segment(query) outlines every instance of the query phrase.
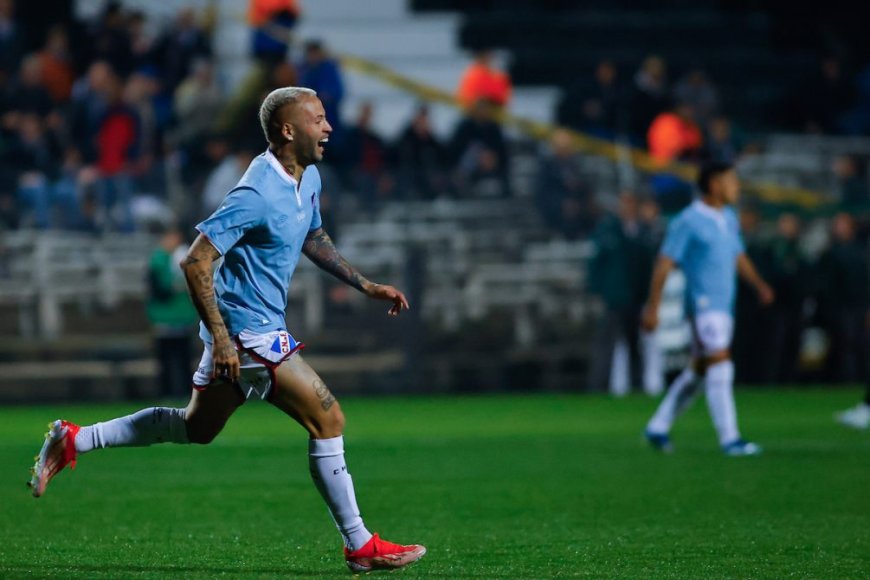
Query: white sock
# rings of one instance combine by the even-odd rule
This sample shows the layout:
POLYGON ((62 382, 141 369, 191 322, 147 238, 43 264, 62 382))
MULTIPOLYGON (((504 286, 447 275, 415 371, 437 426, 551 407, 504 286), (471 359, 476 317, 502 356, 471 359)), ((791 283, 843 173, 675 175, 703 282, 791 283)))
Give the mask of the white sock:
POLYGON ((341 534, 348 549, 352 551, 359 549, 368 542, 372 535, 364 525, 356 500, 352 479, 347 469, 344 456, 343 436, 333 438, 309 440, 309 465, 312 478, 318 490, 326 502, 335 523, 341 534))
POLYGON ((662 351, 658 343, 658 338, 655 332, 648 333, 643 331, 640 338, 643 372, 643 387, 646 394, 652 396, 657 396, 661 394, 664 389, 663 364, 663 356, 662 351))
POLYGON ((622 397, 628 395, 630 391, 630 354, 628 344, 624 338, 620 338, 614 346, 611 363, 611 367, 609 385, 610 394, 618 397, 622 397))
POLYGON ((157 443, 170 442, 184 444, 189 443, 185 422, 185 409, 155 407, 141 410, 131 415, 88 426, 82 427, 75 439, 75 447, 79 455, 96 449, 108 447, 147 446, 157 443))
POLYGON ((740 438, 740 434, 737 425, 737 418, 733 392, 734 365, 729 359, 712 365, 707 369, 706 380, 706 395, 709 411, 718 435, 720 444, 724 445, 740 438))
POLYGON ((697 376, 691 368, 686 368, 673 382, 647 426, 649 432, 660 434, 665 434, 669 432, 675 420, 689 407, 696 397, 698 390, 697 376))

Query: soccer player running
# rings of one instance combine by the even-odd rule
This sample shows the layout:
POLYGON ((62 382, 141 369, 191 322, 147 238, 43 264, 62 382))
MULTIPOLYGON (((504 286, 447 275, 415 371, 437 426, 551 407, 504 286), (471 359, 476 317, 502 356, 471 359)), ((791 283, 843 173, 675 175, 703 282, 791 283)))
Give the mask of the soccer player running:
POLYGON ((737 202, 740 185, 736 170, 729 164, 711 163, 701 169, 698 181, 702 196, 679 214, 670 224, 652 275, 650 294, 642 316, 642 326, 649 332, 658 326, 658 311, 666 278, 675 267, 679 266, 687 280, 687 306, 692 328, 692 362, 674 381, 645 430, 645 436, 652 446, 664 452, 674 451, 668 434, 675 420, 694 400, 703 381, 709 410, 723 452, 729 456, 745 456, 761 454, 760 446, 742 439, 738 427, 733 391, 734 368, 729 350, 733 329, 732 313, 736 284, 735 272, 754 287, 762 304, 768 305, 774 300, 773 292, 760 276, 745 252, 736 215, 731 206, 737 202))
POLYGON ((197 226, 199 233, 182 264, 191 296, 202 320, 200 333, 205 349, 194 377, 192 397, 186 408, 149 408, 125 417, 82 427, 60 419, 52 423, 36 462, 30 484, 35 498, 42 495, 51 479, 67 465, 75 465, 77 456, 100 448, 146 446, 164 442, 208 444, 216 437, 235 410, 251 397, 258 396, 287 414, 309 432, 309 471, 344 540, 346 565, 355 573, 380 568, 399 568, 419 559, 427 552, 423 546, 392 544, 369 532, 362 520, 344 458, 343 431, 345 419, 336 398, 298 352, 303 347, 285 329, 285 309, 290 281, 301 253, 329 273, 372 298, 393 303, 387 313, 394 316, 410 307, 404 295, 397 288, 368 281, 338 253, 329 235, 323 230, 319 208, 321 178, 314 164, 320 161, 332 129, 315 91, 292 87, 273 90, 262 103, 258 117, 268 143, 267 151, 255 158, 236 187, 230 191, 216 212, 197 226), (213 265, 222 256, 223 262, 213 275, 213 265))

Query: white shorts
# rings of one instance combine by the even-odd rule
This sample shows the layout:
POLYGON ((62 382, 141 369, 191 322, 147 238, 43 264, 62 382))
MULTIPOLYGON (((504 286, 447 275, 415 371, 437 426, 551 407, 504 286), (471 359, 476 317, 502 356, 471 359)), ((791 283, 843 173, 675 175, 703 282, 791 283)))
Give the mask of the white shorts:
MULTIPOLYGON (((244 330, 234 340, 240 363, 240 375, 238 385, 246 399, 256 396, 264 400, 269 396, 272 386, 275 381, 274 369, 291 356, 303 348, 304 344, 298 342, 287 332, 283 330, 259 334, 244 330)), ((197 369, 193 376, 193 388, 204 391, 212 381, 214 365, 211 342, 204 341, 204 351, 197 369)))
POLYGON ((692 355, 697 356, 708 356, 729 348, 732 340, 734 323, 733 318, 729 313, 718 311, 706 311, 694 316, 691 321, 693 339, 692 344, 692 355))

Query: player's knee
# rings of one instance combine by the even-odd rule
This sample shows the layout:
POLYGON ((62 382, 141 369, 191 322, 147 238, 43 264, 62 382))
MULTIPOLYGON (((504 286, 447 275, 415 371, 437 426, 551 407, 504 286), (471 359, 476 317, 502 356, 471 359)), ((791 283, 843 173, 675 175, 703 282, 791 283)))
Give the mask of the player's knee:
POLYGON ((729 349, 725 349, 720 351, 713 353, 705 357, 704 362, 706 368, 709 368, 711 366, 724 361, 730 360, 731 357, 729 349))
POLYGON ((335 401, 326 412, 318 416, 316 420, 311 422, 309 429, 311 436, 316 439, 327 439, 343 435, 345 424, 345 417, 337 401, 335 401))

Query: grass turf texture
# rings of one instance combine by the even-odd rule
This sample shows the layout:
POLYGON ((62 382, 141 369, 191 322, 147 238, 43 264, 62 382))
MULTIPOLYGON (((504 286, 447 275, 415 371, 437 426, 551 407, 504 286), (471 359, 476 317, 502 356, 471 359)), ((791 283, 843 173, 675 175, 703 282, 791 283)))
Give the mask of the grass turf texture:
MULTIPOLYGON (((430 549, 426 558, 394 576, 444 578, 622 577, 627 578, 867 578, 870 559, 870 433, 845 430, 831 421, 831 412, 858 401, 858 390, 740 392, 738 404, 745 433, 766 446, 761 458, 724 458, 718 451, 703 403, 696 405, 674 431, 676 455, 660 456, 641 444, 640 431, 656 403, 640 397, 618 400, 588 396, 524 396, 346 399, 347 451, 367 525, 393 541, 423 543, 430 549)), ((85 423, 133 411, 142 405, 0 408, 0 577, 116 578, 121 577, 349 577, 341 556, 339 538, 307 473, 306 438, 300 429, 268 405, 252 402, 241 409, 213 445, 101 450, 80 458, 77 470, 62 473, 38 501, 26 490, 27 469, 50 419, 61 417, 85 423)))

